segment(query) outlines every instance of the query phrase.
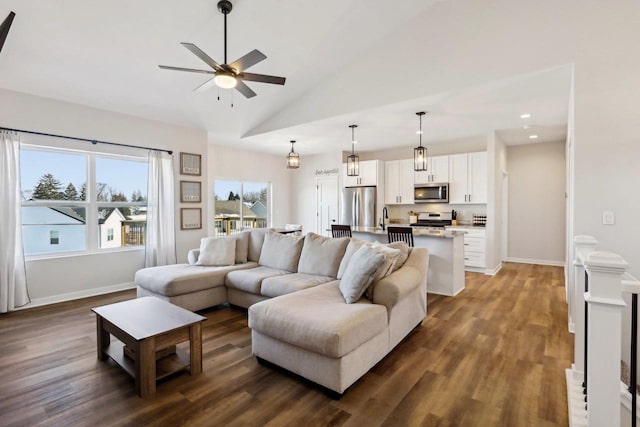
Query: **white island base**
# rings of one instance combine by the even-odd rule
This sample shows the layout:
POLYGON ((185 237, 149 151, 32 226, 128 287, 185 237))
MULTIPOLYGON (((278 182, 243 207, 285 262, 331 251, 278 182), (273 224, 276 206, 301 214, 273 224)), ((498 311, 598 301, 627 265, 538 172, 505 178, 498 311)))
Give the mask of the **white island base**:
MULTIPOLYGON (((421 230, 414 230, 414 246, 427 248, 429 252, 429 265, 427 287, 428 293, 450 296, 454 296, 463 290, 465 286, 464 243, 464 232, 449 231, 435 232, 429 232, 421 230)), ((361 240, 376 241, 382 243, 388 243, 388 237, 386 232, 376 228, 352 228, 352 236, 361 240)))

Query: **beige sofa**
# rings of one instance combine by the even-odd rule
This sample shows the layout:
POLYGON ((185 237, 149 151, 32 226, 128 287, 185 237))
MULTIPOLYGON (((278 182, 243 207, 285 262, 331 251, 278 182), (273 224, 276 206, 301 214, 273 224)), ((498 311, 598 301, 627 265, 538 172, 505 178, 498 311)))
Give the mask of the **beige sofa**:
POLYGON ((341 281, 355 252, 363 243, 348 238, 332 239, 310 233, 303 237, 286 236, 263 230, 253 230, 240 237, 242 243, 236 245, 236 261, 243 261, 230 266, 212 267, 196 265, 200 256, 199 250, 189 251, 189 263, 139 270, 135 278, 139 297, 152 295, 191 310, 196 310, 227 302, 242 307, 248 307, 249 326, 252 330, 252 350, 257 357, 291 371, 340 394, 376 364, 426 317, 427 272, 429 257, 427 248, 411 248, 403 266, 371 284, 366 296, 348 305, 341 289, 341 281))

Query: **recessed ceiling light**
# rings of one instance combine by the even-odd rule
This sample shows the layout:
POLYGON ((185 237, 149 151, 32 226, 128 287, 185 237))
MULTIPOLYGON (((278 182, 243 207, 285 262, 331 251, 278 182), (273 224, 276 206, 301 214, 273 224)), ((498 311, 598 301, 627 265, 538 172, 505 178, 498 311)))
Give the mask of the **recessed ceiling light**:
POLYGON ((528 125, 524 125, 523 128, 525 130, 529 129, 531 127, 528 125))
POLYGON ((520 117, 522 119, 526 119, 531 117, 531 114, 529 113, 523 113, 525 114, 521 114, 520 117))
POLYGON ((537 139, 538 137, 538 135, 534 134, 535 135, 531 135, 530 134, 529 139, 537 139))

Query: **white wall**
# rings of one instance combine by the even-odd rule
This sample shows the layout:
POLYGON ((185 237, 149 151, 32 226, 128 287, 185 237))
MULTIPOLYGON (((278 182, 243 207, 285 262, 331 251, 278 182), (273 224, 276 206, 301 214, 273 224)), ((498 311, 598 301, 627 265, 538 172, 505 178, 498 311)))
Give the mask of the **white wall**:
POLYGON ((209 210, 212 214, 208 218, 209 236, 214 234, 214 190, 213 183, 215 179, 224 179, 257 182, 271 182, 272 197, 271 201, 272 227, 282 227, 286 224, 291 222, 291 204, 292 196, 290 183, 292 178, 298 171, 286 169, 286 152, 281 156, 276 156, 263 153, 258 153, 221 145, 215 145, 215 137, 210 137, 208 146, 209 158, 208 166, 209 172, 209 191, 207 195, 209 206, 209 210))
MULTIPOLYGON (((198 246, 200 238, 205 235, 205 229, 181 231, 179 221, 179 151, 201 154, 203 158, 203 165, 207 165, 207 137, 205 132, 79 105, 0 89, 0 109, 1 125, 6 127, 72 136, 161 149, 174 150, 174 170, 176 187, 176 243, 178 262, 186 262, 187 249, 198 246)), ((136 271, 144 266, 144 250, 126 251, 68 256, 49 259, 32 259, 27 261, 27 276, 29 293, 34 305, 43 302, 50 302, 88 295, 131 286, 136 271)), ((74 145, 82 149, 113 153, 123 153, 122 149, 105 145, 92 146, 88 143, 70 143, 64 140, 46 139, 57 145, 64 146, 74 145)), ((207 183, 207 169, 203 166, 203 194, 208 194, 207 183)), ((207 218, 207 204, 203 203, 203 218, 207 218)), ((136 152, 144 154, 144 149, 136 152)))
MULTIPOLYGON (((303 156, 301 153, 301 165, 299 169, 291 172, 292 211, 291 222, 302 225, 304 233, 311 231, 316 232, 316 173, 338 169, 338 173, 342 174, 341 152, 311 156, 303 156)), ((342 184, 340 180, 340 188, 342 188, 342 184)))
POLYGON ((509 209, 508 254, 509 259, 535 260, 563 265, 565 260, 565 233, 566 229, 565 216, 565 183, 566 177, 565 142, 556 142, 511 146, 507 147, 507 156, 509 180, 509 209))

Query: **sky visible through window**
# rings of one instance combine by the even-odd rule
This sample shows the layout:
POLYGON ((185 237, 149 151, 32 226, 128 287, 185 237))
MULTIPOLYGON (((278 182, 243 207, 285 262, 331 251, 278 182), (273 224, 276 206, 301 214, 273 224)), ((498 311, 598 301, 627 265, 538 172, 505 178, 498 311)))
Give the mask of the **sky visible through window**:
MULTIPOLYGON (((33 190, 42 176, 47 173, 51 174, 61 183, 62 191, 71 182, 79 192, 87 177, 86 162, 86 156, 69 153, 60 153, 22 149, 20 155, 21 187, 23 191, 33 190)), ((96 180, 106 184, 115 190, 124 194, 129 201, 134 191, 140 191, 144 197, 147 192, 147 179, 148 163, 143 161, 134 161, 111 158, 96 157, 96 180)))
MULTIPOLYGON (((240 189, 240 181, 222 180, 218 180, 218 178, 215 182, 215 195, 218 200, 227 200, 229 195, 231 191, 238 193, 240 189)), ((245 194, 255 192, 259 192, 267 187, 267 183, 261 183, 243 182, 243 190, 245 194)))

